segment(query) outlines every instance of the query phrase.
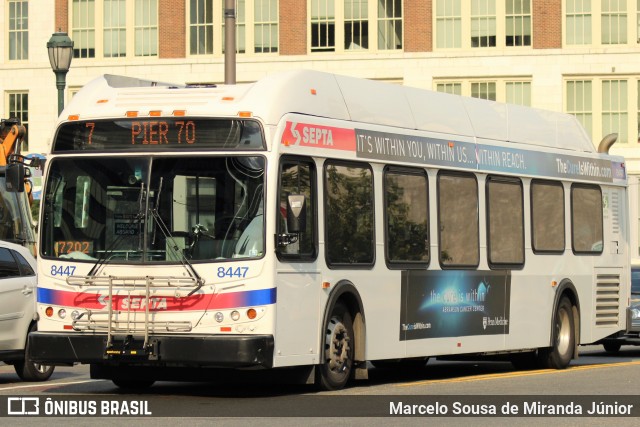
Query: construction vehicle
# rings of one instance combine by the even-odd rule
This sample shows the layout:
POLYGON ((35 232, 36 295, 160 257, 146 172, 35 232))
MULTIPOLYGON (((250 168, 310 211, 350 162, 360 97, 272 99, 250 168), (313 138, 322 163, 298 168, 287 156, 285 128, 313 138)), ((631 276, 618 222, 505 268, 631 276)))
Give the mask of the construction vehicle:
POLYGON ((0 124, 0 240, 5 240, 27 247, 35 255, 36 228, 31 213, 31 204, 33 203, 32 188, 29 171, 25 166, 38 166, 34 160, 27 159, 20 155, 20 145, 26 134, 26 128, 16 119, 1 119, 0 124), (25 176, 22 182, 16 183, 7 182, 7 174, 16 167, 25 170, 25 176))
POLYGON ((0 330, 0 361, 13 366, 19 377, 26 381, 43 381, 49 379, 55 367, 32 362, 29 356, 27 336, 37 328, 36 298, 36 228, 30 209, 33 202, 32 187, 28 166, 39 167, 39 159, 27 159, 20 154, 20 146, 27 131, 18 119, 2 119, 0 123, 0 240, 8 243, 0 242, 0 330))

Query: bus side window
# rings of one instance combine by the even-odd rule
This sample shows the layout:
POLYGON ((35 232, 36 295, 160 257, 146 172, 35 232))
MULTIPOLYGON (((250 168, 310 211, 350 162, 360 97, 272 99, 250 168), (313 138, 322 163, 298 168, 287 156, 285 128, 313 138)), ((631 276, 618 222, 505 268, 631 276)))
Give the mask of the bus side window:
POLYGON ((487 228, 489 265, 493 268, 511 268, 522 267, 525 261, 524 248, 524 221, 523 188, 520 180, 501 177, 489 177, 486 184, 487 204, 487 228))
POLYGON ((595 254, 601 254, 603 251, 603 214, 602 193, 598 186, 593 185, 573 184, 571 190, 571 208, 572 230, 572 245, 574 253, 595 254))
POLYGON ((428 186, 427 177, 423 169, 410 169, 390 168, 385 171, 384 183, 386 241, 386 258, 391 268, 424 267, 429 261, 429 241, 428 226, 429 222, 428 195, 428 186))
POLYGON ((532 246, 535 253, 562 253, 565 249, 565 219, 564 196, 564 189, 561 183, 552 181, 533 180, 530 187, 531 199, 531 212, 532 246))
POLYGON ((294 259, 302 261, 314 261, 317 255, 316 198, 316 174, 315 165, 311 160, 295 158, 283 157, 280 167, 280 182, 278 192, 277 233, 278 237, 277 254, 282 259, 294 259), (287 227, 287 202, 290 195, 299 195, 304 196, 306 215, 305 228, 298 233, 292 233, 287 227))
POLYGON ((454 268, 459 267, 477 267, 479 263, 479 224, 478 211, 479 207, 476 175, 464 173, 440 172, 438 176, 438 214, 440 254, 440 264, 444 267, 454 268))
POLYGON ((374 201, 373 172, 368 164, 337 161, 325 162, 324 188, 325 192, 326 258, 329 265, 350 267, 354 265, 367 266, 373 265, 375 260, 374 211, 374 201))

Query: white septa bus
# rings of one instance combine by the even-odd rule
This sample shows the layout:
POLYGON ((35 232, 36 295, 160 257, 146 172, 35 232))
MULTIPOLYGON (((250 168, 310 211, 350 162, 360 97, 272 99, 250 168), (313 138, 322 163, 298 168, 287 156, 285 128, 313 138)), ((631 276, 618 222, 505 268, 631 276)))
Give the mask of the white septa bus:
POLYGON ((595 342, 624 329, 629 290, 629 261, 626 174, 622 158, 597 152, 576 119, 569 115, 310 71, 296 71, 271 75, 253 84, 215 87, 190 87, 104 75, 85 86, 69 103, 55 131, 47 163, 39 227, 38 332, 30 336, 32 359, 51 364, 91 363, 91 377, 111 379, 121 387, 142 387, 163 379, 205 379, 213 369, 294 371, 325 389, 340 389, 352 378, 367 378, 368 361, 379 367, 391 363, 425 364, 429 356, 507 354, 516 366, 565 368, 577 354, 577 345, 595 342))

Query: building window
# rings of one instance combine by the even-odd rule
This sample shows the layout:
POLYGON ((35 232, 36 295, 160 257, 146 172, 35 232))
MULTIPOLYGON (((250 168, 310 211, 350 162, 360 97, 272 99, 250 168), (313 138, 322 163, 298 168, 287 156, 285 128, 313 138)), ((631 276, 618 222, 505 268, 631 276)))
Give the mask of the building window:
POLYGON ((471 47, 496 47, 496 5, 495 0, 472 0, 471 5, 471 47))
POLYGON ((475 78, 463 81, 435 80, 433 86, 436 91, 446 93, 491 100, 507 103, 528 106, 532 106, 532 85, 531 81, 523 77, 516 80, 513 78, 504 78, 493 80, 482 80, 475 78))
POLYGON ((436 5, 436 42, 438 48, 461 48, 462 20, 462 15, 461 0, 437 0, 436 5))
POLYGON ((213 0, 190 0, 189 19, 189 34, 190 38, 189 42, 191 55, 214 54, 214 33, 213 0))
POLYGON ((462 84, 460 83, 439 83, 436 85, 436 89, 439 93, 440 92, 458 95, 462 95, 462 84))
POLYGON ((277 0, 256 0, 254 12, 254 53, 274 53, 278 51, 278 4, 277 0))
POLYGON ((489 100, 496 101, 496 82, 475 82, 471 84, 471 97, 489 100))
POLYGON ((602 21, 601 38, 602 44, 627 44, 627 21, 626 0, 602 0, 602 8, 601 23, 602 21))
POLYGON ((602 83, 602 122, 603 136, 613 133, 618 133, 618 142, 623 143, 628 142, 628 136, 627 131, 628 125, 627 94, 628 92, 626 80, 604 80, 602 83))
POLYGON ((348 52, 362 50, 402 50, 403 40, 402 0, 379 0, 375 1, 361 0, 312 0, 308 2, 309 8, 309 51, 314 52, 348 52))
POLYGON ((9 8, 8 40, 9 44, 9 60, 28 60, 28 0, 10 0, 8 4, 9 8))
POLYGON ((508 103, 526 106, 531 106, 531 82, 514 81, 516 82, 506 82, 506 102, 508 103))
POLYGON ((71 20, 70 34, 74 44, 74 58, 121 58, 131 56, 158 56, 158 0, 70 0, 71 20))
MULTIPOLYGON (((237 54, 246 54, 277 53, 279 49, 279 13, 277 0, 235 0, 235 48, 237 54)), ((187 16, 189 55, 219 55, 224 54, 226 41, 225 20, 225 0, 190 0, 187 5, 187 16)))
POLYGON ((318 52, 335 51, 335 7, 334 0, 315 0, 311 2, 311 51, 318 52))
POLYGON ((588 47, 627 44, 635 45, 640 42, 640 0, 633 1, 625 0, 567 0, 563 10, 565 17, 564 36, 565 44, 572 46, 583 46, 588 47))
MULTIPOLYGON (((236 53, 246 53, 246 18, 247 14, 246 7, 246 0, 237 0, 236 5, 236 53)), ((225 34, 223 29, 223 53, 224 51, 224 34, 225 34)), ((223 16, 223 23, 224 21, 224 14, 223 16)))
POLYGON ((387 50, 402 49, 402 0, 378 0, 378 49, 387 50))
POLYGON ((574 81, 568 81, 566 86, 567 90, 566 105, 567 103, 567 113, 571 114, 577 117, 577 118, 586 130, 589 135, 591 135, 593 131, 592 95, 592 82, 587 80, 585 81, 578 80, 574 81))
POLYGON ((104 0, 104 30, 103 51, 104 57, 126 57, 126 4, 125 0, 104 0))
POLYGON ((158 11, 157 0, 136 0, 135 5, 135 22, 134 26, 135 44, 135 56, 157 56, 158 50, 158 11))
POLYGON ((17 118, 27 131, 23 139, 22 144, 21 151, 28 151, 28 126, 29 122, 28 109, 28 92, 22 92, 18 93, 8 93, 8 108, 9 118, 17 118))
POLYGON ((344 22, 345 41, 344 46, 345 50, 360 49, 369 49, 369 43, 368 10, 368 5, 366 0, 345 0, 344 4, 344 8, 345 24, 344 22))
POLYGON ((636 6, 637 14, 637 24, 636 39, 637 43, 640 43, 640 0, 637 0, 637 8, 636 6))
POLYGON ((576 116, 583 125, 593 141, 597 144, 606 135, 616 132, 618 144, 637 143, 640 130, 640 90, 640 81, 636 78, 613 78, 609 75, 595 76, 584 79, 569 80, 565 82, 565 107, 567 112, 576 116))
POLYGON ((592 34, 592 15, 591 0, 567 0, 566 7, 566 43, 569 45, 582 45, 591 44, 592 34))
MULTIPOLYGON (((240 53, 242 54, 246 53, 246 17, 247 13, 246 2, 245 0, 236 0, 235 10, 236 14, 235 20, 236 32, 236 53, 240 53)), ((221 39, 222 43, 222 53, 225 53, 226 36, 224 8, 225 10, 225 0, 220 0, 222 15, 222 35, 221 39)))
POLYGON ((96 11, 95 4, 95 0, 73 0, 72 13, 72 38, 74 42, 74 58, 95 58, 95 17, 96 11))
POLYGON ((531 17, 530 0, 506 0, 506 46, 531 46, 531 17))
POLYGON ((532 46, 532 23, 531 0, 435 0, 432 26, 435 28, 434 35, 434 45, 436 49, 442 49, 461 48, 466 49, 498 47, 498 48, 532 46))

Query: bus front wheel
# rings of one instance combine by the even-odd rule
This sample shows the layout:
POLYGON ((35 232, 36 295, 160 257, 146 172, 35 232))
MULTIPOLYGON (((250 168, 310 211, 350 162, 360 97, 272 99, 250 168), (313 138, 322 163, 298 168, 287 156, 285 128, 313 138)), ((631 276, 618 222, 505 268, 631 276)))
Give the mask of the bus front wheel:
POLYGON ((541 367, 555 369, 563 369, 567 367, 572 359, 575 346, 575 332, 573 312, 573 307, 571 301, 564 295, 557 304, 552 333, 553 338, 551 347, 539 350, 539 360, 541 367))
POLYGON ((333 308, 331 313, 324 328, 323 350, 321 354, 323 360, 317 370, 316 383, 321 390, 337 390, 343 388, 349 380, 352 371, 354 355, 354 336, 352 320, 350 313, 342 303, 338 302, 333 308))

